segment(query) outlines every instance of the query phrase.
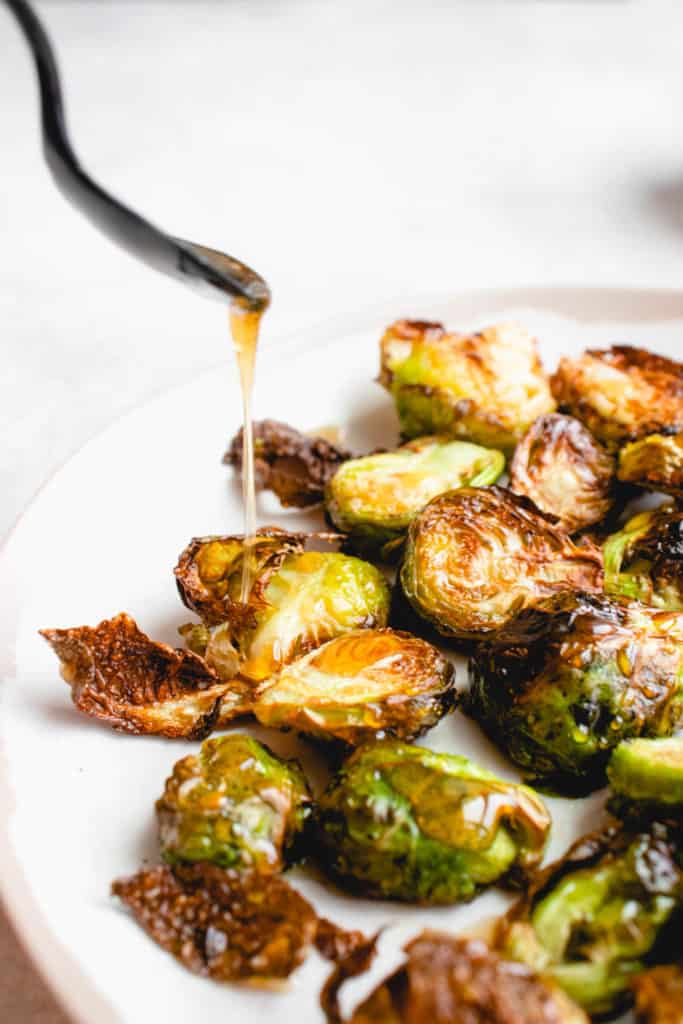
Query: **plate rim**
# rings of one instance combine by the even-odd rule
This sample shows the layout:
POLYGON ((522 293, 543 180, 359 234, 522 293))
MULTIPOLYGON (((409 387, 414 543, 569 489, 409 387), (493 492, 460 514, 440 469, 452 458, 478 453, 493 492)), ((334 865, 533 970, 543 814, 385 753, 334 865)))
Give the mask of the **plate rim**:
MULTIPOLYGON (((545 284, 541 285, 467 288, 418 294, 407 299, 403 296, 305 323, 302 329, 285 331, 275 345, 271 338, 262 347, 278 359, 310 344, 322 331, 333 336, 363 328, 374 316, 389 323, 407 307, 419 311, 420 307, 462 307, 461 317, 477 317, 476 310, 521 305, 558 313, 584 323, 617 320, 639 323, 683 319, 683 290, 643 286, 545 284), (595 313, 614 304, 608 316, 595 313)), ((80 967, 78 959, 63 946, 57 933, 46 926, 40 905, 14 851, 9 831, 16 797, 9 781, 7 754, 0 734, 0 899, 15 937, 31 964, 65 1014, 77 1024, 122 1024, 122 1017, 97 985, 80 967)), ((35 489, 0 542, 0 608, 2 625, 0 637, 0 667, 3 686, 16 681, 15 640, 19 606, 12 604, 12 589, 2 570, 28 513, 66 468, 83 450, 133 415, 193 385, 223 363, 218 364, 138 402, 94 432, 71 451, 35 489)))

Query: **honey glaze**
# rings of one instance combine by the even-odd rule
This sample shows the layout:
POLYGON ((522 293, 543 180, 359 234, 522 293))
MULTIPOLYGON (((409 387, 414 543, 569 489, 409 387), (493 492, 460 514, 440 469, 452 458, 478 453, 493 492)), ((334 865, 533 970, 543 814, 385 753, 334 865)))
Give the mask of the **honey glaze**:
POLYGON ((255 308, 235 298, 231 304, 229 316, 230 328, 239 371, 243 413, 243 444, 242 477, 245 547, 242 570, 241 601, 246 604, 250 593, 253 575, 253 543, 256 532, 255 478, 254 469, 254 445, 252 411, 252 400, 255 364, 261 319, 265 308, 255 308))

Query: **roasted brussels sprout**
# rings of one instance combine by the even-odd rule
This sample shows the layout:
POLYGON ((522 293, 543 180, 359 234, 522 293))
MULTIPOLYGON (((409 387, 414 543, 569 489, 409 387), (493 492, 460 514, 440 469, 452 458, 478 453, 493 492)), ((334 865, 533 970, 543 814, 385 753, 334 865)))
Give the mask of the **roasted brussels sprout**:
POLYGON ((562 527, 571 533, 600 521, 606 516, 614 499, 615 460, 577 419, 567 415, 549 414, 538 418, 530 427, 517 447, 510 467, 510 489, 528 497, 543 512, 556 517, 562 527))
POLYGON ((671 816, 679 818, 683 815, 683 735, 679 734, 672 737, 651 739, 641 738, 622 742, 615 750, 610 761, 607 774, 613 794, 610 800, 610 809, 616 816, 631 819, 671 816))
POLYGON ((352 547, 360 553, 376 554, 388 560, 400 547, 412 519, 435 496, 462 486, 482 486, 494 483, 505 469, 505 456, 500 452, 463 442, 434 437, 426 437, 413 441, 392 452, 385 452, 347 461, 331 479, 327 486, 325 496, 326 509, 334 525, 348 536, 352 547))
POLYGON ((431 904, 440 904, 472 899, 479 889, 515 872, 523 873, 540 863, 551 821, 542 800, 529 788, 505 782, 461 756, 441 754, 395 741, 384 741, 358 748, 344 764, 319 801, 315 827, 321 862, 341 883, 367 895, 431 904))
POLYGON ((583 422, 598 439, 612 448, 653 433, 683 431, 683 364, 647 351, 629 346, 614 346, 607 350, 590 350, 577 357, 563 357, 551 381, 552 391, 561 409, 570 413, 583 422))
POLYGON ((71 688, 73 701, 80 712, 108 723, 118 730, 131 733, 202 739, 215 727, 226 723, 249 709, 254 688, 241 679, 226 683, 196 654, 155 642, 139 630, 131 616, 122 613, 92 628, 86 626, 67 629, 46 629, 40 631, 60 659, 62 675, 71 688))
POLYGON ((641 513, 630 519, 620 531, 608 537, 603 547, 606 592, 611 595, 637 600, 654 607, 670 610, 683 610, 683 512, 666 505, 653 510, 641 513))
POLYGON ((499 944, 503 953, 555 979, 573 999, 593 1015, 614 1013, 630 1001, 629 982, 647 964, 671 956, 669 939, 679 921, 683 899, 683 880, 677 846, 680 837, 672 827, 655 821, 647 830, 633 832, 614 829, 579 840, 562 860, 545 868, 522 899, 511 911, 503 925, 499 944))
POLYGON ((626 445, 619 451, 617 475, 620 481, 637 485, 647 490, 663 492, 679 498, 683 497, 683 432, 670 435, 656 433, 626 445))
POLYGON ((680 1024, 683 1020, 683 964, 675 964, 655 967, 635 977, 631 983, 635 998, 635 1010, 638 1024, 680 1024))
MULTIPOLYGON (((217 658, 230 658, 233 649, 238 652, 240 675, 254 681, 266 680, 285 665, 335 636, 360 628, 384 627, 388 619, 390 596, 385 579, 376 567, 357 558, 335 552, 304 551, 304 538, 273 530, 260 533, 254 548, 254 583, 246 606, 239 603, 245 545, 242 537, 215 537, 194 540, 183 553, 175 571, 182 599, 187 606, 199 614, 208 628, 206 654, 215 665, 217 658), (225 627, 218 633, 212 628, 219 625, 225 627)), ((201 649, 201 635, 190 631, 190 642, 195 650, 201 649)))
POLYGON ((603 600, 588 603, 570 615, 556 618, 551 633, 529 646, 519 646, 505 650, 479 649, 470 662, 470 689, 464 700, 465 708, 504 751, 530 775, 561 788, 585 789, 602 785, 608 756, 621 740, 636 736, 670 736, 683 714, 683 614, 660 612, 636 604, 621 606, 603 600))
POLYGON ((576 546, 564 531, 555 528, 527 499, 495 486, 486 488, 465 488, 434 498, 411 523, 400 580, 405 594, 416 612, 446 636, 502 643, 520 642, 541 632, 547 626, 547 613, 574 608, 578 592, 597 593, 603 591, 601 553, 590 544, 576 546))
POLYGON ((444 434, 510 453, 528 426, 537 417, 553 410, 555 406, 538 354, 535 339, 517 324, 500 324, 471 335, 447 333, 441 324, 399 319, 387 329, 381 341, 381 363, 380 382, 394 397, 404 438, 408 439, 430 434, 444 434))
POLYGON ((435 725, 453 706, 456 696, 453 667, 434 646, 408 633, 385 630, 361 630, 338 637, 282 669, 272 680, 262 685, 253 707, 254 714, 262 725, 278 728, 288 728, 327 741, 336 741, 352 746, 384 734, 412 740, 435 725))
POLYGON ((210 861, 222 867, 277 872, 293 859, 296 845, 311 807, 311 798, 305 778, 297 764, 281 760, 250 736, 235 733, 205 741, 198 756, 190 755, 177 762, 156 805, 161 849, 164 860, 172 864, 182 861, 210 861))
MULTIPOLYGON (((256 482, 259 489, 274 491, 284 506, 306 507, 322 501, 325 485, 343 462, 351 457, 351 453, 323 437, 310 437, 281 422, 265 420, 254 423, 254 450, 256 482)), ((242 429, 233 439, 223 461, 241 471, 242 465, 242 429)))
MULTIPOLYGON (((347 1020, 349 1024, 588 1024, 588 1017, 556 984, 515 963, 503 959, 482 942, 433 931, 424 931, 404 947, 406 962, 381 983, 347 1020)), ((352 959, 361 963, 342 963, 325 986, 321 1000, 329 1024, 341 1024, 342 1018, 339 1007, 339 992, 345 980, 367 969, 373 951, 369 946, 364 961, 357 953, 352 959)))
POLYGON ((132 877, 113 882, 112 891, 132 912, 136 920, 157 944, 173 955, 189 970, 221 982, 260 978, 285 978, 303 962, 315 939, 318 920, 312 906, 281 878, 256 872, 227 871, 208 863, 178 865, 173 869, 166 866, 141 871, 132 877))

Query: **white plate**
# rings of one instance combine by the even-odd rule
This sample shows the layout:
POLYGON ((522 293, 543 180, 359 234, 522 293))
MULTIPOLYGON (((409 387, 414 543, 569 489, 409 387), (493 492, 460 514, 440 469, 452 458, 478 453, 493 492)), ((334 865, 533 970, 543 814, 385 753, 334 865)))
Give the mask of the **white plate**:
MULTIPOLYGON (((86 445, 41 491, 5 546, 0 567, 4 664, 2 731, 4 766, 1 799, 6 811, 0 846, 3 896, 17 926, 42 971, 74 1018, 80 1022, 147 1024, 151 1021, 260 1024, 273 1014, 305 1024, 319 1024, 318 990, 329 969, 314 953, 280 994, 225 987, 192 976, 155 945, 108 896, 110 880, 157 858, 153 804, 173 763, 198 744, 122 736, 77 714, 57 670, 56 658, 37 634, 38 627, 90 624, 125 609, 155 638, 175 643, 177 626, 189 617, 178 601, 171 569, 190 536, 241 530, 239 491, 220 459, 225 443, 239 424, 238 390, 226 343, 226 365, 131 414, 86 445)), ((283 419, 305 429, 332 423, 345 425, 351 446, 360 450, 396 440, 396 423, 389 398, 373 381, 377 368, 377 340, 385 321, 400 315, 441 319, 460 328, 514 315, 538 333, 549 368, 562 352, 619 341, 645 345, 681 356, 683 298, 674 292, 560 290, 482 292, 414 303, 306 332, 297 340, 265 345, 258 367, 256 415, 283 419)), ((505 908, 507 898, 493 889, 468 906, 429 910, 344 897, 298 871, 290 876, 321 912, 344 925, 369 929, 398 922, 402 936, 428 924, 455 930, 469 929, 505 908)), ((512 779, 516 774, 469 720, 455 713, 424 741, 435 749, 465 753, 512 779)), ((603 794, 582 801, 550 800, 554 820, 551 856, 559 855, 573 837, 600 822, 603 794)), ((266 496, 261 500, 260 521, 303 526, 320 524, 320 515, 286 514, 266 496)), ((282 752, 297 749, 297 741, 271 732, 267 741, 282 752)), ((312 754, 302 747, 303 761, 311 766, 312 754)))

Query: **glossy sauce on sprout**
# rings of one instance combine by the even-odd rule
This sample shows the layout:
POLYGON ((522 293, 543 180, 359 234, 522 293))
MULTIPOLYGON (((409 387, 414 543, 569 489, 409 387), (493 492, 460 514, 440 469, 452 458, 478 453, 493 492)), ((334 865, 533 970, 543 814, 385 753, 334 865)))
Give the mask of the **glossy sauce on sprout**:
POLYGON ((254 372, 260 325, 263 309, 255 309, 234 299, 230 307, 230 329, 239 370, 243 413, 243 449, 242 474, 245 548, 242 571, 241 602, 246 603, 250 593, 253 574, 253 556, 252 547, 256 529, 254 456, 252 403, 254 372))

